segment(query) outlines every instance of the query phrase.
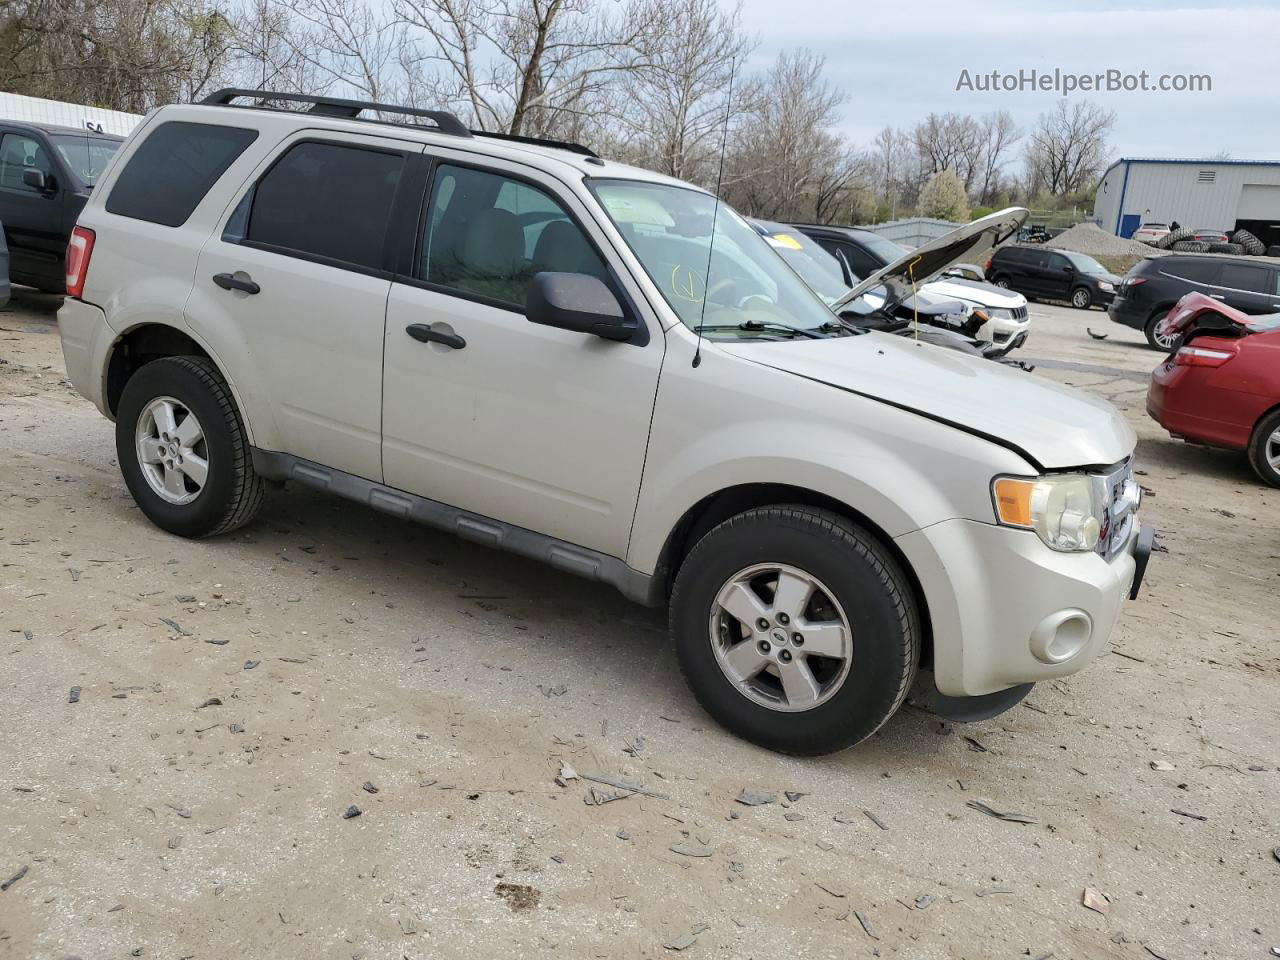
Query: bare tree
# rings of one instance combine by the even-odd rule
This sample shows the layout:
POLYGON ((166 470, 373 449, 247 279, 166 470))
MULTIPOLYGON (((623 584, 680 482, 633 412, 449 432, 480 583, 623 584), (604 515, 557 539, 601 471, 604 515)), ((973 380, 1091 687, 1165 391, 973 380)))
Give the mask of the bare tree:
POLYGON ((575 116, 587 110, 591 95, 602 91, 620 75, 647 64, 650 48, 662 25, 647 17, 647 4, 631 0, 613 9, 603 9, 587 0, 391 0, 394 13, 411 31, 406 38, 416 51, 403 62, 415 72, 414 94, 462 109, 479 128, 518 134, 554 134, 575 116))
POLYGON ((839 206, 833 201, 862 169, 849 161, 852 150, 833 130, 846 95, 834 89, 823 76, 824 59, 804 49, 780 55, 772 68, 746 85, 743 97, 744 116, 732 132, 733 145, 727 166, 725 192, 727 200, 749 213, 771 219, 809 218, 832 214, 839 206))
POLYGON ((225 64, 233 30, 226 14, 200 0, 9 0, 0 7, 0 86, 11 91, 141 113, 158 104, 196 97, 218 78, 225 64))
POLYGON ((977 191, 978 200, 983 204, 991 204, 999 191, 1001 170, 1008 159, 1009 152, 1022 135, 1010 114, 1003 110, 987 114, 980 118, 979 127, 982 145, 981 154, 980 187, 977 191))
POLYGON ((1068 101, 1064 99, 1058 102, 1054 110, 1040 115, 1030 134, 1026 150, 1027 177, 1030 193, 1043 189, 1056 196, 1079 192, 1087 187, 1099 174, 1109 151, 1108 139, 1116 121, 1116 114, 1089 101, 1068 101))
POLYGON ((711 181, 724 126, 734 105, 728 101, 735 72, 739 76, 756 43, 742 33, 739 7, 724 13, 716 0, 652 0, 649 14, 663 25, 649 48, 649 62, 622 77, 623 94, 617 117, 626 134, 625 152, 633 161, 672 176, 706 183, 711 181))
POLYGON ((936 114, 932 113, 912 130, 912 140, 920 161, 920 174, 925 178, 944 170, 951 170, 959 176, 967 189, 971 189, 980 165, 984 145, 980 125, 971 117, 954 113, 936 114))
POLYGON ((405 91, 402 67, 407 41, 405 26, 394 14, 359 0, 276 0, 276 12, 284 11, 287 19, 275 37, 290 55, 285 66, 311 81, 313 93, 337 88, 374 101, 391 102, 402 98, 405 91))

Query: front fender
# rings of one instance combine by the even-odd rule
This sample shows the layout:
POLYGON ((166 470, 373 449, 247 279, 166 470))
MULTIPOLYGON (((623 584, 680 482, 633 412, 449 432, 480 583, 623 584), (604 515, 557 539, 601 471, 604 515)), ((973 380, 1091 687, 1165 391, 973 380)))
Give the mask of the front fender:
POLYGON ((943 423, 823 384, 736 358, 703 344, 703 361, 697 369, 668 356, 659 389, 650 443, 627 559, 630 566, 645 573, 655 572, 664 543, 685 513, 701 500, 724 489, 749 484, 782 484, 814 491, 848 506, 893 538, 946 519, 961 517, 991 522, 990 481, 995 474, 1035 472, 1018 454, 943 423))

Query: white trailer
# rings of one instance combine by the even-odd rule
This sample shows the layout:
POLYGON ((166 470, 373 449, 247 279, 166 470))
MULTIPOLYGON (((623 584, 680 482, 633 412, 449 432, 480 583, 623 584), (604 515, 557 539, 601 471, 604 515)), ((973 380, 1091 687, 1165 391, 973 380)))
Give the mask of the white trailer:
POLYGON ((127 136, 144 119, 142 115, 9 93, 0 93, 0 120, 6 120, 93 130, 97 132, 127 136))

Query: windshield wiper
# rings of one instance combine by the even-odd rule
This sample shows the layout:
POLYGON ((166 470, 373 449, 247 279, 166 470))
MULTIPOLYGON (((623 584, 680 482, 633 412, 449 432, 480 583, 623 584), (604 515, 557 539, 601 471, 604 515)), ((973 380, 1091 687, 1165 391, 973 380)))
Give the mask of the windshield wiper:
POLYGON ((719 330, 734 329, 748 331, 783 331, 814 339, 828 338, 829 334, 816 331, 779 322, 754 320, 747 320, 737 324, 702 324, 695 328, 695 332, 702 332, 710 330, 719 330))
POLYGON ((853 335, 863 334, 868 332, 866 328, 840 318, 824 322, 818 329, 824 331, 838 332, 853 335))

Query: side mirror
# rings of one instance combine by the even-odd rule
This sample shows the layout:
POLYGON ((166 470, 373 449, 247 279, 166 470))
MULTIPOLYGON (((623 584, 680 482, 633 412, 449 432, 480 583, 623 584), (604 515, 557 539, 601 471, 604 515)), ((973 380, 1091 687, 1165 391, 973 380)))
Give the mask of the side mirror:
POLYGON ((52 188, 52 177, 46 175, 45 171, 35 168, 25 168, 22 174, 22 182, 27 186, 41 193, 51 192, 52 188))
POLYGON ((627 316, 612 291, 598 278, 581 273, 541 272, 534 276, 528 295, 525 313, 530 322, 571 331, 589 334, 613 341, 629 341, 637 329, 637 322, 627 316))

